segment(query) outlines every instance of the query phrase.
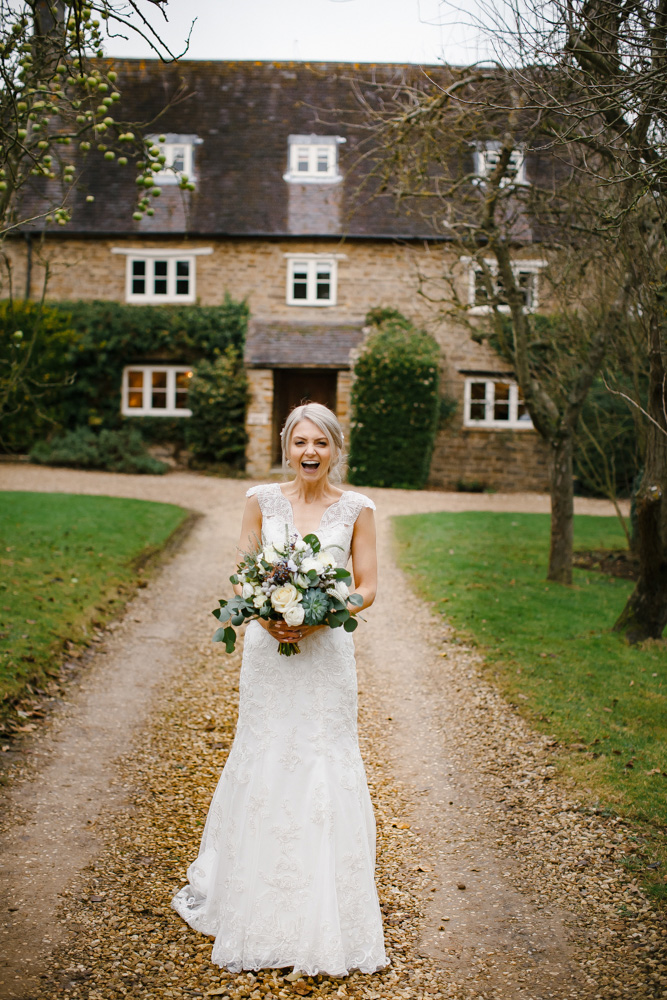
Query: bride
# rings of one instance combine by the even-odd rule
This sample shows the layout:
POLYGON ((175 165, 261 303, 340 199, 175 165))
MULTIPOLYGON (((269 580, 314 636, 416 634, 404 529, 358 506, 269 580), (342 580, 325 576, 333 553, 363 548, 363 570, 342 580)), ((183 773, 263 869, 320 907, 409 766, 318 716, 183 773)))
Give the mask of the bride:
MULTIPOLYGON (((233 972, 293 966, 295 972, 344 976, 353 968, 369 974, 387 965, 375 879, 375 823, 357 737, 357 683, 352 635, 343 630, 256 620, 247 625, 241 674, 238 726, 232 748, 211 803, 198 857, 188 870, 188 884, 174 897, 173 906, 194 929, 215 938, 211 961, 233 972), (287 658, 278 653, 278 642, 298 642, 302 653, 287 658)), ((250 488, 239 541, 240 554, 285 537, 285 526, 300 538, 312 532, 338 554, 338 564, 345 567, 351 555, 356 590, 363 598, 363 606, 349 609, 355 613, 373 604, 376 588, 374 505, 365 495, 332 486, 342 460, 343 434, 335 415, 323 405, 311 403, 293 409, 282 432, 283 466, 295 473, 292 482, 250 488)))

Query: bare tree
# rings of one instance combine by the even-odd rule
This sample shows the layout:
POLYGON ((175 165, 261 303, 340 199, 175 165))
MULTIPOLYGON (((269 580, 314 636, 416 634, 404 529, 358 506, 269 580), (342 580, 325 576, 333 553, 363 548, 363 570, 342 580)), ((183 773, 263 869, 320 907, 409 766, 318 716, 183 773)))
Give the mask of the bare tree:
POLYGON ((587 221, 599 237, 605 239, 611 256, 622 264, 626 309, 643 330, 643 350, 648 369, 647 427, 644 471, 637 498, 637 547, 640 563, 640 578, 615 627, 633 641, 662 636, 667 620, 667 409, 664 402, 667 373, 666 309, 667 149, 667 0, 553 0, 547 5, 530 0, 494 6, 481 0, 478 27, 495 40, 495 55, 524 106, 541 119, 553 151, 561 156, 578 149, 578 170, 583 182, 597 186, 600 207, 587 221))
MULTIPOLYGON (((550 462, 551 532, 548 579, 571 583, 573 544, 573 452, 578 419, 589 389, 602 362, 616 307, 616 296, 606 288, 603 309, 592 295, 576 295, 586 283, 599 282, 600 247, 581 224, 595 203, 595 192, 582 191, 574 149, 559 160, 542 154, 549 141, 539 109, 528 108, 522 94, 503 70, 453 69, 418 81, 358 86, 357 93, 365 114, 365 156, 374 196, 393 195, 408 209, 429 218, 432 234, 447 241, 454 256, 466 259, 477 272, 491 314, 494 345, 512 364, 534 426, 548 445, 550 462), (519 272, 521 253, 536 242, 549 257, 542 278, 546 282, 549 270, 554 294, 560 301, 560 322, 553 334, 531 314, 530 293, 519 272), (524 180, 523 161, 531 151, 542 160, 528 185, 524 180)), ((463 317, 470 304, 459 297, 453 282, 450 298, 463 317)))

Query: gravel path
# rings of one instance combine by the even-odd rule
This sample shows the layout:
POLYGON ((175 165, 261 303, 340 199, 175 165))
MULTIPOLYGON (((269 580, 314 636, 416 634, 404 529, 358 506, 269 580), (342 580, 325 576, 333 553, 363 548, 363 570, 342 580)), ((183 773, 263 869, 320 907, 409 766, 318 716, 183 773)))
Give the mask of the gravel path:
MULTIPOLYGON (((395 513, 473 509, 528 511, 549 509, 546 497, 369 491, 377 502, 382 592, 357 637, 360 690, 360 735, 378 818, 378 880, 392 965, 377 976, 290 983, 273 973, 231 976, 210 965, 210 944, 183 924, 168 904, 196 850, 207 807, 235 731, 239 659, 212 646, 206 611, 225 587, 247 484, 178 473, 164 478, 115 476, 0 465, 0 488, 120 495, 175 502, 202 513, 185 545, 131 604, 122 622, 106 634, 40 732, 11 754, 13 778, 1 796, 2 833, 0 998, 101 1000, 132 998, 343 996, 370 999, 441 997, 456 1000, 667 998, 667 930, 619 862, 633 847, 626 826, 597 814, 554 774, 554 746, 530 730, 479 674, 479 657, 408 594, 411 635, 402 637, 389 629, 393 597, 406 586, 392 558, 389 518, 395 513)), ((610 513, 608 504, 577 502, 581 513, 610 513)))

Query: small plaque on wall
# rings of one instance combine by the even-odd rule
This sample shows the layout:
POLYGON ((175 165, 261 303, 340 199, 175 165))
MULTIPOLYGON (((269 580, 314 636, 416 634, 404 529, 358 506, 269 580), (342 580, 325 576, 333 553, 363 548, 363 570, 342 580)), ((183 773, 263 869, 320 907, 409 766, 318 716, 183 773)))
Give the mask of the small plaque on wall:
POLYGON ((269 415, 266 413, 249 413, 247 417, 247 425, 266 425, 270 422, 269 415))

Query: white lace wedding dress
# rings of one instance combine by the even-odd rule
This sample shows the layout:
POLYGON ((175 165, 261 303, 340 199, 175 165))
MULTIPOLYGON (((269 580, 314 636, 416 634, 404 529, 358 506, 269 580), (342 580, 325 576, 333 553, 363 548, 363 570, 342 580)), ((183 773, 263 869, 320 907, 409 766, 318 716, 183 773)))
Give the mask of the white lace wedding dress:
MULTIPOLYGON (((375 823, 357 737, 357 690, 353 638, 341 628, 322 630, 300 641, 300 655, 279 656, 277 642, 255 621, 247 626, 241 674, 238 727, 232 747, 210 807, 198 857, 188 870, 189 884, 174 897, 173 906, 194 929, 215 937, 211 961, 232 971, 291 966, 308 974, 346 975, 351 968, 371 973, 387 965, 375 879, 375 823)), ((340 566, 347 565, 354 524, 362 508, 375 505, 362 494, 350 491, 325 511, 317 534, 324 546, 335 548, 340 566)), ((262 542, 284 541, 286 524, 296 534, 291 505, 277 483, 252 488, 247 495, 257 495, 262 515, 262 542)))

